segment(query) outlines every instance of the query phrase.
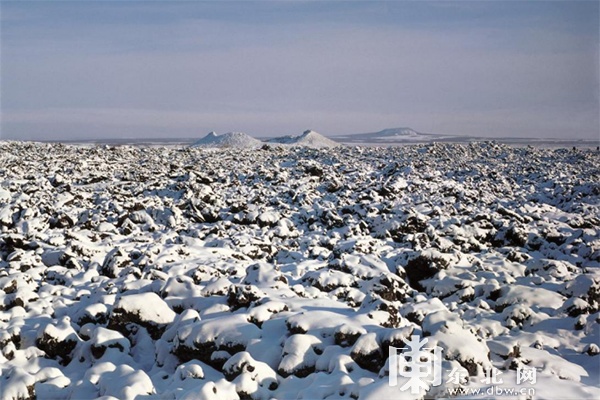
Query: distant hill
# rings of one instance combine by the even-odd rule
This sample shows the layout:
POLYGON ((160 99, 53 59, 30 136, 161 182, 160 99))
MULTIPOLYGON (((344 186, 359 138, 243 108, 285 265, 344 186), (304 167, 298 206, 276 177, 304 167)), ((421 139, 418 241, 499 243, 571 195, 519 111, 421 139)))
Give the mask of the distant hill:
POLYGON ((433 141, 440 141, 455 140, 460 141, 469 139, 470 138, 458 136, 438 134, 422 133, 408 127, 399 127, 386 129, 376 132, 341 135, 335 137, 336 140, 343 143, 358 144, 388 145, 414 143, 425 143, 433 141))
POLYGON ((380 137, 417 137, 421 135, 421 134, 410 128, 405 127, 401 128, 396 128, 386 129, 378 132, 366 134, 366 135, 370 135, 380 137))
POLYGON ((259 140, 252 137, 242 132, 229 132, 218 136, 215 132, 210 132, 209 134, 192 144, 191 147, 205 147, 228 148, 253 148, 260 147, 263 143, 259 140))
POLYGON ((340 143, 332 140, 316 132, 311 130, 307 130, 302 134, 298 136, 286 136, 282 137, 274 138, 267 140, 268 143, 273 143, 282 144, 290 146, 303 146, 315 148, 319 148, 336 147, 341 145, 340 143))

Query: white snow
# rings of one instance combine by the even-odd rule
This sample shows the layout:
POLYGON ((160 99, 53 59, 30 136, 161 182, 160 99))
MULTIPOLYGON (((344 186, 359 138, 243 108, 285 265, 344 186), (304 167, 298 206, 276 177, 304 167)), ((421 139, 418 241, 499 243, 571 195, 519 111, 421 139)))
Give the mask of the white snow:
POLYGON ((112 371, 102 374, 98 380, 99 392, 99 396, 110 396, 119 399, 128 400, 132 400, 140 396, 150 395, 154 393, 154 388, 151 380, 144 371, 134 370, 131 366, 125 365, 120 365, 112 371))

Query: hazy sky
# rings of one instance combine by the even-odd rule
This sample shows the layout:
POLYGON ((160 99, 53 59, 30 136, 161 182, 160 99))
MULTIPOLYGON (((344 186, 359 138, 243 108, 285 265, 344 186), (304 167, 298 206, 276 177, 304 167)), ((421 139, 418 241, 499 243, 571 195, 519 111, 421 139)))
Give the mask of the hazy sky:
POLYGON ((255 136, 299 134, 308 127, 328 135, 377 131, 386 128, 406 126, 422 132, 473 135, 600 139, 599 104, 599 1, 389 2, 367 1, 266 1, 260 2, 162 1, 0 1, 1 139, 152 137, 198 137, 210 132, 243 131, 255 136))

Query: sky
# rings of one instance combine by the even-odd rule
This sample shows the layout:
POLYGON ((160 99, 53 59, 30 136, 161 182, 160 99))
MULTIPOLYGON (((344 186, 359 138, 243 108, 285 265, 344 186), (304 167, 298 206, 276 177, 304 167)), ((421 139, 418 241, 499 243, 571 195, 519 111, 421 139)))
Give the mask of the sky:
POLYGON ((309 128, 327 135, 373 132, 388 128, 410 127, 420 132, 491 137, 519 137, 600 140, 599 95, 600 1, 387 1, 167 1, 0 1, 0 139, 36 140, 45 139, 160 138, 200 137, 209 132, 242 131, 257 137, 298 134, 309 128))

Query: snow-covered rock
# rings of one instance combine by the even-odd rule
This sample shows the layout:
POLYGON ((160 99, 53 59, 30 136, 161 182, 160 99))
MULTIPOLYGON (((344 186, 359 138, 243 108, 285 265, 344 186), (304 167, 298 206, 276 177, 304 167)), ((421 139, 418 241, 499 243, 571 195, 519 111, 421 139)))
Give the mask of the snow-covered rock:
MULTIPOLYGON (((513 387, 519 367, 537 368, 536 398, 599 398, 600 210, 600 155, 597 151, 507 146, 492 142, 461 144, 436 143, 386 148, 355 147, 261 146, 260 150, 241 151, 241 147, 207 150, 192 147, 94 146, 0 142, 0 399, 146 398, 192 399, 351 398, 451 398, 454 389, 486 390, 485 373, 497 367, 507 387, 513 387), (391 346, 404 352, 415 335, 442 349, 443 384, 414 394, 389 386, 391 346), (449 370, 463 376, 447 383, 449 370)), ((391 140, 420 139, 410 132, 392 131, 380 135, 391 140)), ((406 376, 398 376, 399 386, 409 382, 406 376)))
POLYGON ((128 324, 137 324, 147 329, 150 334, 154 339, 158 339, 169 324, 173 322, 176 314, 158 295, 152 292, 136 294, 126 294, 120 297, 114 305, 109 320, 109 327, 123 331, 128 331, 128 324))

